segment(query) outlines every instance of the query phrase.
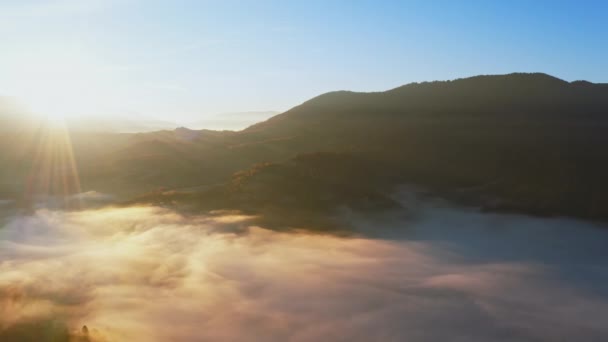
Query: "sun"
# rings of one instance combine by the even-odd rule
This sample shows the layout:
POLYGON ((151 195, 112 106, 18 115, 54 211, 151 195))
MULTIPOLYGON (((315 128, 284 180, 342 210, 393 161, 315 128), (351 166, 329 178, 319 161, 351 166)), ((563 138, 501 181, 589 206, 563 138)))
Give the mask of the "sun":
POLYGON ((43 92, 33 92, 23 97, 23 101, 29 110, 38 117, 51 122, 59 122, 64 120, 69 117, 76 116, 79 110, 74 106, 76 105, 70 103, 68 96, 62 94, 60 90, 50 90, 43 92))
POLYGON ((78 86, 78 84, 87 82, 70 82, 59 79, 47 80, 39 83, 37 87, 32 87, 26 94, 22 95, 22 100, 30 111, 36 115, 50 121, 61 121, 67 118, 82 116, 86 114, 94 101, 86 87, 78 86))
POLYGON ((102 103, 101 98, 103 92, 100 87, 102 72, 99 67, 85 60, 79 59, 71 60, 66 57, 47 57, 44 61, 40 60, 22 65, 16 96, 32 113, 39 117, 52 121, 59 121, 69 118, 87 116, 102 103))

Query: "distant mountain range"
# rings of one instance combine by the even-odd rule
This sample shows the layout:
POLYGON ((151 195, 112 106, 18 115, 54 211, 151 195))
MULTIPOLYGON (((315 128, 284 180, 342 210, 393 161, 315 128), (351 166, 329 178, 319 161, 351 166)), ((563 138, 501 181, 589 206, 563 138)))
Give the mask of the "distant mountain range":
MULTIPOLYGON (((346 196, 361 204, 368 200, 388 204, 387 189, 398 184, 416 184, 456 201, 481 206, 489 210, 505 210, 543 215, 561 215, 608 220, 608 204, 604 194, 608 192, 608 153, 608 85, 582 81, 568 82, 542 73, 479 76, 451 81, 414 83, 384 92, 364 93, 342 91, 323 94, 281 114, 237 132, 178 130, 136 134, 85 136, 73 135, 72 139, 84 189, 129 196, 153 191, 137 198, 153 201, 170 200, 157 197, 156 189, 199 189, 196 201, 202 207, 247 207, 253 210, 257 201, 267 206, 274 197, 279 207, 286 203, 301 203, 302 196, 330 198, 325 203, 332 207, 352 203, 346 196), (266 176, 244 178, 253 186, 238 187, 238 171, 266 176), (226 201, 206 201, 203 192, 210 190, 225 197, 226 201), (293 191, 275 192, 280 188, 287 189, 290 180, 310 185, 293 191), (344 170, 345 183, 340 181, 331 170, 344 170), (263 200, 254 200, 259 192, 271 194, 263 200), (91 140, 113 142, 108 144, 90 144, 91 140), (350 177, 365 168, 365 176, 350 177), (260 163, 279 167, 253 166, 260 163), (325 191, 337 185, 340 190, 325 191)), ((13 165, 26 165, 16 161, 13 165)))
MULTIPOLYGON (((102 133, 141 133, 165 130, 171 130, 184 125, 190 129, 225 130, 235 131, 244 129, 256 123, 266 120, 280 113, 275 111, 249 111, 247 112, 231 112, 209 115, 204 119, 185 122, 176 122, 143 118, 138 115, 125 114, 121 117, 84 116, 80 117, 69 117, 64 120, 71 131, 102 133)), ((43 118, 33 113, 15 98, 8 96, 0 96, 0 131, 13 131, 17 128, 24 129, 30 129, 38 127, 43 118)))
POLYGON ((198 129, 223 130, 242 130, 254 124, 268 119, 280 113, 276 111, 249 111, 245 112, 231 112, 223 113, 211 116, 205 119, 186 123, 189 128, 198 129))
POLYGON ((35 119, 31 113, 21 104, 15 98, 7 96, 0 96, 0 132, 21 130, 33 125, 35 121, 35 119))
POLYGON ((162 130, 171 130, 183 126, 189 129, 224 130, 241 130, 261 121, 263 121, 279 113, 272 111, 253 111, 249 112, 234 112, 211 115, 204 119, 190 122, 175 122, 159 120, 128 118, 130 119, 109 118, 105 119, 101 118, 70 118, 67 122, 71 129, 76 131, 99 132, 130 133, 139 133, 152 132, 162 130))

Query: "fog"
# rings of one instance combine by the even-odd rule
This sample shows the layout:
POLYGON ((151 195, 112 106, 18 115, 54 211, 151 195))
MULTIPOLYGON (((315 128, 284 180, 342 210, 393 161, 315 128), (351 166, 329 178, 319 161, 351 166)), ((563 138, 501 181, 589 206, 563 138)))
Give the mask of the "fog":
POLYGON ((349 216, 358 233, 348 237, 298 232, 277 232, 250 224, 251 217, 223 211, 201 216, 185 216, 161 207, 108 208, 69 212, 39 210, 33 216, 13 216, 0 230, 0 341, 77 341, 473 341, 506 341, 607 340, 608 330, 608 230, 589 223, 563 219, 542 219, 511 215, 483 214, 473 210, 431 202, 410 207, 406 214, 372 218, 353 214, 349 216))

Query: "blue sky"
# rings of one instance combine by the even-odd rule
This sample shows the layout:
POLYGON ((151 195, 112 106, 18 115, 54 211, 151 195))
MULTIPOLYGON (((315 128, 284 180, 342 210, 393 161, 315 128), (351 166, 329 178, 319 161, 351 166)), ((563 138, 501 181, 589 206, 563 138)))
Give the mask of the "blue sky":
POLYGON ((379 91, 416 81, 451 79, 481 74, 540 71, 568 80, 586 79, 595 82, 608 82, 608 1, 343 1, 335 0, 315 1, 97 0, 1 0, 0 8, 0 94, 20 97, 38 110, 50 109, 68 114, 136 116, 187 121, 222 112, 261 110, 285 110, 323 92, 336 90, 379 91))

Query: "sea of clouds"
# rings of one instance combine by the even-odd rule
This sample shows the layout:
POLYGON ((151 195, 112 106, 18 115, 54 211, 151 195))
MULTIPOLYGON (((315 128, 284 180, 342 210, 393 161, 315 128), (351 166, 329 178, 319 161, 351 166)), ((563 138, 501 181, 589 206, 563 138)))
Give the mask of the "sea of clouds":
POLYGON ((483 214, 474 210, 433 204, 416 208, 405 215, 379 218, 349 217, 359 233, 348 237, 299 232, 278 232, 251 225, 250 217, 225 211, 201 216, 184 216, 169 209, 154 207, 109 208, 67 212, 39 210, 33 215, 9 217, 0 231, 0 341, 295 341, 606 341, 608 335, 608 230, 590 223, 561 219, 542 219, 511 215, 483 214))

